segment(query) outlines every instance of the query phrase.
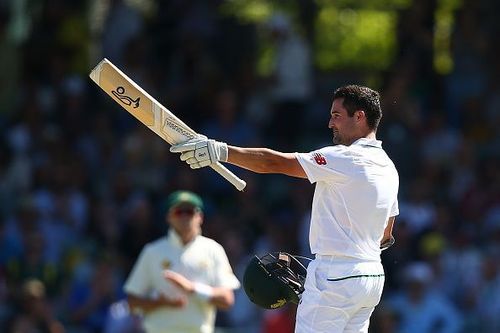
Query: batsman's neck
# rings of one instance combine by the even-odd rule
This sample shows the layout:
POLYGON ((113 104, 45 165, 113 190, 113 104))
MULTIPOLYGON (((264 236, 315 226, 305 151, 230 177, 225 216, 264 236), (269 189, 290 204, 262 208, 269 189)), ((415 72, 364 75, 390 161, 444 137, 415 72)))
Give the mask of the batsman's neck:
POLYGON ((372 131, 366 135, 365 138, 368 139, 372 140, 376 140, 376 132, 374 131, 372 131))
POLYGON ((371 130, 367 133, 355 136, 352 138, 348 145, 350 145, 356 141, 362 138, 365 138, 371 140, 376 140, 376 132, 371 130))

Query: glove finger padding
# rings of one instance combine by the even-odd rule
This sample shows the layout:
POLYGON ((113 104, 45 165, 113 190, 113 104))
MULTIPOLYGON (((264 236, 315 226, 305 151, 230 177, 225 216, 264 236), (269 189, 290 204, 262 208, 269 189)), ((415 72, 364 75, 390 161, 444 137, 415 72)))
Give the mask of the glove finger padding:
POLYGON ((212 164, 210 160, 206 160, 206 161, 199 162, 197 161, 189 165, 191 169, 199 169, 208 166, 212 164))
POLYGON ((196 139, 192 139, 183 143, 175 144, 177 145, 172 145, 169 150, 173 153, 182 153, 187 151, 191 151, 195 149, 196 145, 199 141, 200 140, 192 141, 196 139))
POLYGON ((192 151, 187 151, 181 154, 180 156, 180 160, 183 161, 188 161, 186 160, 190 159, 194 157, 194 150, 190 150, 192 151))
POLYGON ((202 161, 198 163, 199 167, 202 168, 200 167, 205 167, 210 165, 213 163, 209 160, 204 160, 206 161, 202 161))
POLYGON ((195 150, 197 146, 200 142, 206 142, 208 138, 204 135, 197 135, 197 136, 184 142, 173 145, 170 148, 170 152, 175 153, 181 153, 195 150))
POLYGON ((195 162, 197 163, 194 163, 189 165, 191 169, 198 169, 202 167, 198 164, 200 163, 195 162))
POLYGON ((199 163, 198 162, 198 160, 194 157, 192 157, 188 159, 187 158, 186 163, 190 165, 195 164, 199 163))

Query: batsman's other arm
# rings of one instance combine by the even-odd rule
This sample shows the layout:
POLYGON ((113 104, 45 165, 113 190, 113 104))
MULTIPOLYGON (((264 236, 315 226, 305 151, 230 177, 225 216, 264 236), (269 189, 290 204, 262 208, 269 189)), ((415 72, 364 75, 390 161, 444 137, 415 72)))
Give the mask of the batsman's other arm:
POLYGON ((382 239, 380 249, 384 250, 390 247, 395 244, 395 239, 392 234, 395 220, 395 216, 389 218, 388 223, 384 231, 384 234, 382 239))

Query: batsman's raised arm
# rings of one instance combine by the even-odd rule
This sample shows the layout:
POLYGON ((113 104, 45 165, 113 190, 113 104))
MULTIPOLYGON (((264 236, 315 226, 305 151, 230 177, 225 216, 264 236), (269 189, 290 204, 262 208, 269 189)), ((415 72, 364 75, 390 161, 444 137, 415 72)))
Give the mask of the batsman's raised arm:
POLYGON ((293 153, 284 153, 266 148, 245 148, 233 146, 228 146, 228 158, 227 162, 257 173, 277 173, 300 178, 306 178, 306 174, 293 153))
POLYGON ((172 146, 170 151, 176 153, 181 153, 180 159, 190 165, 191 168, 195 169, 208 166, 218 162, 227 162, 257 173, 272 173, 283 174, 295 177, 306 178, 306 174, 297 159, 294 153, 285 153, 266 148, 247 148, 232 146, 228 146, 226 143, 213 140, 201 135, 194 138, 183 143, 172 146))

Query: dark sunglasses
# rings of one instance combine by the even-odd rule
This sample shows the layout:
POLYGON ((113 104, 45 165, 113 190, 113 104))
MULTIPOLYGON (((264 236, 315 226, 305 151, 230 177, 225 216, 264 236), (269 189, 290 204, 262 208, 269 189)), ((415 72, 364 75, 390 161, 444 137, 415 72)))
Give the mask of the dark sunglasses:
POLYGON ((200 212, 200 209, 195 207, 177 207, 172 209, 172 213, 174 216, 193 215, 196 213, 200 212))

